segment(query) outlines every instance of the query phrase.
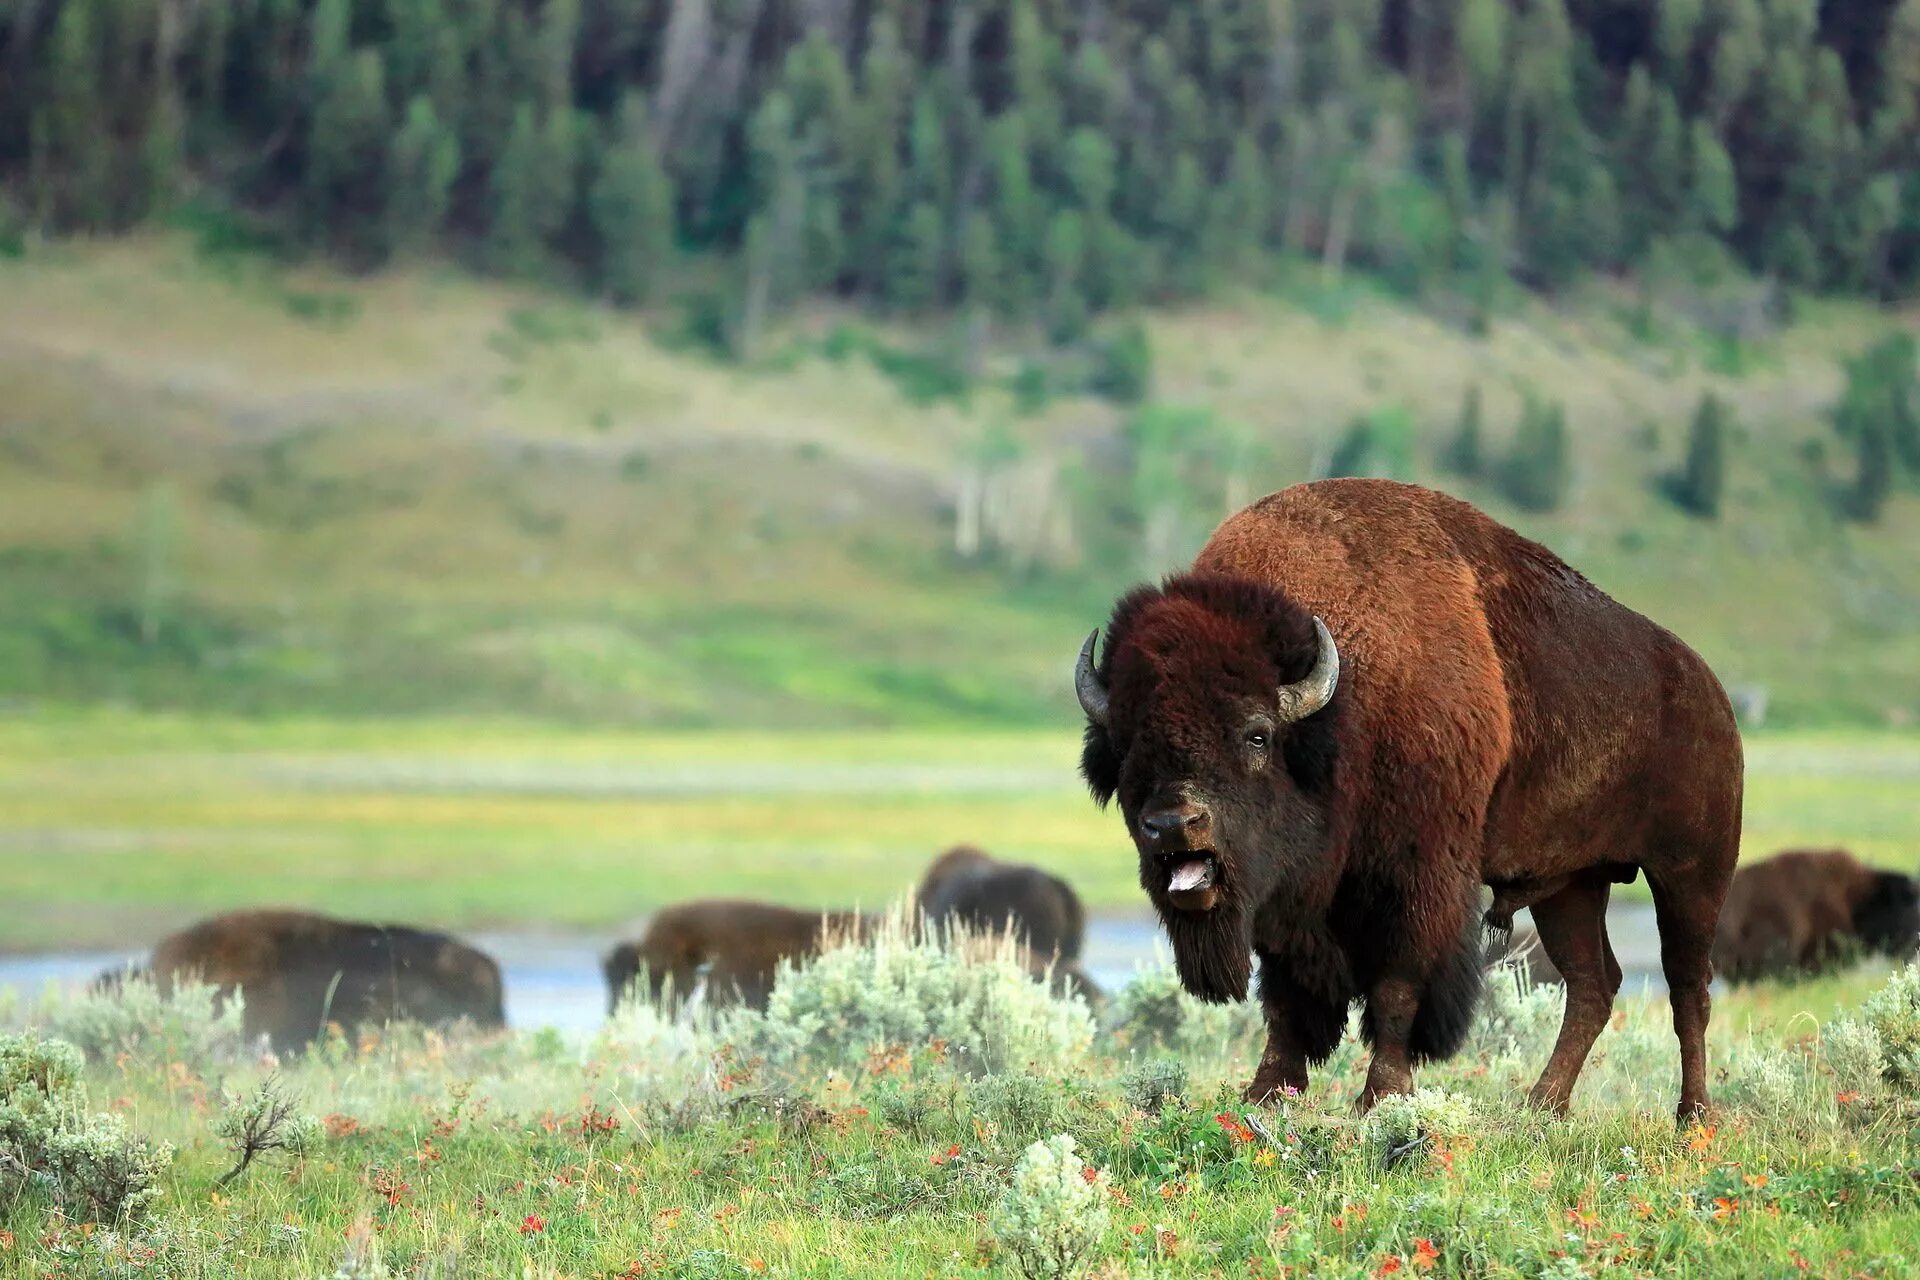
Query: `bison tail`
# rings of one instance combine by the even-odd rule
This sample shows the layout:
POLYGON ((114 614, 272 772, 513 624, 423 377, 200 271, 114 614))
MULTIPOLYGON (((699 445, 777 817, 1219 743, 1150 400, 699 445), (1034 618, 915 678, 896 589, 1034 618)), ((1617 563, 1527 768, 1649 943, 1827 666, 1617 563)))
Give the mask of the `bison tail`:
POLYGON ((1472 918, 1459 943, 1433 973, 1410 1031, 1409 1047, 1415 1062, 1445 1060, 1460 1050, 1471 1028, 1482 992, 1485 969, 1479 920, 1472 918))

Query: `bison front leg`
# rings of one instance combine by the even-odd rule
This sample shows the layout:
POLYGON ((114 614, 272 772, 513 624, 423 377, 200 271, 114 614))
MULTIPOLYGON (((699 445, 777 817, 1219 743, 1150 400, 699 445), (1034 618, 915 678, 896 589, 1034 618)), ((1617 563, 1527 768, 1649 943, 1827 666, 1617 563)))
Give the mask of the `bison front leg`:
POLYGON ((1373 1053, 1364 1089, 1356 1104, 1358 1111, 1367 1112, 1384 1095, 1411 1092, 1413 1088, 1411 1039, 1415 1020, 1419 1010, 1421 984, 1401 976, 1388 976, 1375 983, 1368 993, 1367 1010, 1373 1036, 1373 1053))
POLYGON ((1267 1033, 1266 1045, 1252 1082, 1243 1091, 1244 1100, 1259 1106, 1288 1090, 1305 1091, 1309 1065, 1324 1062, 1337 1045, 1345 1026, 1349 1002, 1334 984, 1331 990, 1303 983, 1293 975, 1318 972, 1326 967, 1325 958, 1308 952, 1280 957, 1260 953, 1260 993, 1267 1033))
POLYGON ((1253 1079, 1243 1091, 1243 1100, 1252 1105, 1262 1105, 1290 1090, 1296 1092, 1304 1091, 1308 1084, 1307 1060, 1298 1036, 1287 1018, 1276 1019, 1270 1011, 1267 1018, 1267 1036, 1266 1045, 1253 1079))

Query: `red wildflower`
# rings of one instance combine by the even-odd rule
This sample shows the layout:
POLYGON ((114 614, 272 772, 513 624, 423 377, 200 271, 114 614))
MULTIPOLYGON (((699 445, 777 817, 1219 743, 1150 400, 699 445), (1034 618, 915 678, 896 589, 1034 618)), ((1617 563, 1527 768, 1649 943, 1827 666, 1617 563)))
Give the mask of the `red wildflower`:
POLYGON ((1398 1256, 1388 1256, 1373 1273, 1375 1277, 1382 1277, 1394 1274, 1402 1270, 1404 1264, 1398 1256))
POLYGON ((1256 1140, 1256 1136, 1250 1128, 1227 1113, 1222 1113, 1215 1116, 1215 1121, 1229 1136, 1236 1144, 1250 1144, 1256 1140))
POLYGON ((519 1228, 521 1234, 525 1235, 543 1232, 547 1225, 547 1221, 535 1215, 528 1214, 519 1228))
POLYGON ((1416 1238, 1414 1252, 1411 1259, 1413 1267, 1423 1271, 1431 1269, 1435 1266, 1440 1256, 1440 1252, 1430 1239, 1424 1238, 1416 1238))
POLYGON ((936 1153, 930 1157, 930 1163, 935 1166, 941 1166, 951 1161, 961 1153, 962 1149, 959 1144, 953 1144, 943 1153, 936 1153))

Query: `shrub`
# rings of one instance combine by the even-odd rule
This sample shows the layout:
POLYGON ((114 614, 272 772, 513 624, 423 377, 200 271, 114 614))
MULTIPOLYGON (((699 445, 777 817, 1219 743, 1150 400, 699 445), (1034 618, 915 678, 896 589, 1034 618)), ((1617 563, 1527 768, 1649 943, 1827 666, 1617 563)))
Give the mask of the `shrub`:
POLYGON ((1549 984, 1534 984, 1524 956, 1516 956, 1489 966, 1482 997, 1468 1041, 1474 1052, 1490 1062, 1532 1058, 1545 1052, 1552 1042, 1563 1014, 1564 996, 1562 988, 1549 984))
POLYGON ((1167 1106, 1183 1098, 1189 1086, 1189 1074, 1186 1067, 1177 1059, 1160 1059, 1136 1065, 1123 1075, 1120 1082, 1122 1094, 1129 1106, 1148 1115, 1157 1115, 1167 1106))
POLYGON ((995 1237, 1029 1280, 1067 1276, 1075 1273, 1096 1248, 1109 1223, 1107 1176, 1100 1172, 1089 1177, 1071 1136, 1060 1135, 1031 1144, 1016 1165, 1012 1184, 991 1215, 990 1224, 995 1237))
POLYGON ((1113 403, 1129 407, 1144 402, 1151 392, 1153 376, 1151 344, 1144 326, 1137 320, 1120 326, 1097 345, 1094 354, 1094 366, 1089 376, 1089 390, 1113 403))
POLYGON ((1257 1005, 1248 1004, 1213 1005, 1202 1002, 1185 991, 1173 966, 1163 964, 1140 970, 1114 997, 1106 1013, 1106 1026, 1122 1046, 1136 1051, 1163 1049, 1179 1057, 1215 1057, 1261 1031, 1257 1005))
POLYGON ((905 913, 897 912, 871 930, 866 938, 833 947, 808 965, 782 964, 765 1014, 738 1011, 725 1027, 729 1036, 776 1067, 807 1060, 854 1070, 877 1048, 934 1049, 965 1073, 980 1074, 1034 1068, 1051 1071, 1087 1052, 1094 1027, 1089 1009, 1079 997, 1057 998, 1030 977, 1011 937, 974 938, 959 930, 942 937, 919 937, 905 913))
POLYGON ((1392 1162, 1403 1156, 1410 1147, 1437 1139, 1450 1139, 1472 1134, 1478 1123, 1471 1101, 1464 1096, 1433 1088, 1422 1088, 1411 1094, 1395 1094, 1380 1100, 1364 1121, 1364 1130, 1385 1161, 1392 1162))
POLYGON ((187 980, 175 981, 171 994, 162 994, 150 975, 131 973, 111 989, 89 991, 64 1005, 48 1020, 51 1032, 96 1059, 113 1058, 123 1053, 136 1058, 161 1062, 179 1061, 197 1066, 236 1057, 244 1045, 243 1000, 237 991, 222 1001, 213 985, 187 980))
POLYGON ((63 1208, 88 1220, 109 1221, 136 1216, 161 1195, 157 1182, 172 1160, 172 1147, 152 1145, 129 1132, 121 1116, 88 1112, 86 1092, 80 1078, 82 1057, 72 1045, 29 1035, 0 1036, 0 1192, 13 1195, 30 1186, 45 1191, 63 1208))
POLYGON ((297 1100, 282 1088, 277 1076, 269 1076, 251 1094, 229 1098, 212 1128, 234 1150, 236 1162, 215 1184, 223 1186, 239 1176, 258 1156, 274 1151, 297 1157, 307 1154, 319 1142, 320 1122, 313 1116, 300 1111, 297 1100))
POLYGON ((1729 1080, 1729 1098, 1739 1107, 1767 1117, 1781 1117, 1795 1109, 1804 1096, 1802 1079, 1793 1059, 1780 1050, 1750 1046, 1741 1056, 1729 1080))
POLYGON ((1829 1028, 1825 1037, 1827 1056, 1837 1075, 1858 1092, 1868 1092, 1866 1085, 1886 1086, 1905 1096, 1920 1094, 1920 965, 1909 963, 1862 1003, 1858 1020, 1845 1020, 1829 1028))
POLYGON ((1065 1101, 1053 1080, 1029 1074, 1003 1074, 983 1077, 970 1083, 967 1090, 969 1108, 976 1119, 996 1128, 1003 1137, 1036 1139, 1065 1125, 1066 1117, 1065 1101))

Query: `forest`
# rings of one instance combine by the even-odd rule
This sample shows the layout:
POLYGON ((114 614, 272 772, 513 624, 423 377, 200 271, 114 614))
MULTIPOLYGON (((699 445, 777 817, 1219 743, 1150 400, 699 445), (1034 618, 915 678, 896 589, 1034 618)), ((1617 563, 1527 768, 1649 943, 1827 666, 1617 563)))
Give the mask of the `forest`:
POLYGON ((1202 295, 1283 255, 1374 272, 1399 291, 1486 300, 1508 281, 1551 292, 1593 272, 1746 272, 1793 288, 1906 298, 1920 277, 1920 0, 750 0, 12 0, 0 9, 0 239, 124 230, 164 217, 196 217, 221 234, 367 269, 398 255, 447 254, 485 271, 645 303, 692 264, 714 327, 746 349, 772 315, 803 297, 829 293, 905 316, 954 308, 1072 338, 1100 311, 1202 295))

